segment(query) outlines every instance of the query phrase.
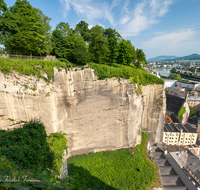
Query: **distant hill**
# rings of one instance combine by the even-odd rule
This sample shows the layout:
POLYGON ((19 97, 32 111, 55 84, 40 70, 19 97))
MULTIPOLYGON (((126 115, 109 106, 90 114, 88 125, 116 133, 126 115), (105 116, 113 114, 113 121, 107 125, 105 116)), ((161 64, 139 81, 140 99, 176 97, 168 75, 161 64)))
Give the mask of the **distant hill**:
POLYGON ((158 61, 169 60, 177 58, 177 56, 156 56, 158 57, 151 58, 147 60, 148 62, 155 61, 155 62, 158 61))
POLYGON ((200 55, 198 54, 192 54, 187 56, 175 58, 174 60, 200 60, 200 55))

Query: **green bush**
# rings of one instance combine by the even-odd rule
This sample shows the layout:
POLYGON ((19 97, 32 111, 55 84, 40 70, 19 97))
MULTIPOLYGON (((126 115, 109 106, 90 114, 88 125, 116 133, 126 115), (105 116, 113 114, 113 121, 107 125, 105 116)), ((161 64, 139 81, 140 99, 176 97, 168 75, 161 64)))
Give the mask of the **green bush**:
POLYGON ((47 137, 44 125, 40 121, 32 120, 21 128, 16 129, 8 131, 0 130, 0 178, 2 181, 0 181, 0 189, 33 189, 31 190, 40 189, 71 189, 74 187, 73 183, 73 178, 64 177, 62 180, 58 178, 60 170, 63 164, 62 160, 63 154, 66 149, 66 141, 65 134, 59 133, 52 133, 47 137), (20 182, 11 183, 7 182, 2 182, 5 180, 5 176, 9 176, 9 178, 20 179, 20 182), (22 179, 23 176, 27 176, 27 179, 34 179, 42 181, 40 182, 27 182, 22 179))
POLYGON ((0 153, 0 156, 6 156, 9 160, 17 165, 19 169, 26 169, 28 168, 32 170, 36 170, 36 169, 40 168, 43 170, 46 168, 52 168, 53 165, 54 153, 50 148, 46 140, 46 136, 47 137, 44 125, 39 121, 35 120, 33 120, 23 126, 23 128, 19 128, 11 131, 0 130, 0 146, 2 149, 0 153))
POLYGON ((195 110, 190 106, 189 105, 190 111, 190 116, 193 116, 195 114, 195 110))
POLYGON ((183 114, 186 113, 186 107, 183 106, 178 114, 179 119, 182 121, 183 119, 183 114))

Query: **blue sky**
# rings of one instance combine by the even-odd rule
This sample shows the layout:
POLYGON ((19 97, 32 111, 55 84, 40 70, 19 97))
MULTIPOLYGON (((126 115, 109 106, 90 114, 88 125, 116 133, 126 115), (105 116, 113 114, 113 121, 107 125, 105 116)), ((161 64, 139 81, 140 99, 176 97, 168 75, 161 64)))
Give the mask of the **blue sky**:
MULTIPOLYGON (((29 0, 32 6, 38 8, 43 11, 43 13, 52 19, 50 23, 53 31, 59 22, 67 22, 73 29, 80 20, 86 21, 89 25, 91 27, 98 24, 106 28, 110 27, 117 30, 121 34, 123 38, 130 40, 135 47, 143 49, 148 59, 156 56, 165 55, 185 56, 194 53, 200 54, 200 0, 29 0)), ((4 0, 8 7, 14 4, 16 0, 4 0)))

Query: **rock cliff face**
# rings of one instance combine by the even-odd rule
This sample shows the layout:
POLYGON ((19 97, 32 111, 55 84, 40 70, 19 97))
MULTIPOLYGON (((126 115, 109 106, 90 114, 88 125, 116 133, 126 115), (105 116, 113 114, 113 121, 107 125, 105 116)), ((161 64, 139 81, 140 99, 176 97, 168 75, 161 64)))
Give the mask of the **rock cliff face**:
POLYGON ((55 78, 55 82, 49 85, 42 80, 35 77, 30 77, 20 76, 16 72, 9 75, 0 74, 0 129, 5 129, 17 127, 22 123, 24 123, 31 119, 38 118, 45 124, 47 133, 58 132, 62 131, 67 133, 68 141, 68 157, 75 155, 106 150, 113 150, 123 148, 131 147, 141 142, 140 131, 147 131, 149 135, 151 144, 162 141, 162 134, 164 123, 164 118, 166 110, 166 103, 164 89, 164 85, 150 85, 141 87, 143 94, 138 96, 135 92, 132 84, 129 80, 121 79, 119 80, 114 78, 103 80, 98 80, 94 74, 92 69, 86 68, 83 70, 79 69, 76 71, 71 70, 66 73, 65 70, 59 71, 54 68, 55 78))

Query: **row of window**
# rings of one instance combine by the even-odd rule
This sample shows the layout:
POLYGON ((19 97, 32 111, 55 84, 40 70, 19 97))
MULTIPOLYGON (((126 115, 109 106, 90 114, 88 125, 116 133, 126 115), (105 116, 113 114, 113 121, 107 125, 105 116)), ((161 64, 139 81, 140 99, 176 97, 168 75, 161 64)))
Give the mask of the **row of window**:
MULTIPOLYGON (((185 140, 190 140, 190 138, 186 138, 185 140)), ((172 138, 170 137, 169 139, 173 139, 173 137, 172 138)), ((177 140, 177 138, 174 138, 175 139, 177 140)), ((167 139, 167 137, 164 138, 167 139)), ((183 140, 183 138, 180 139, 183 140)), ((191 139, 194 140, 194 138, 191 139)))
MULTIPOLYGON (((185 141, 185 143, 190 143, 190 141, 185 141)), ((173 143, 173 141, 168 141, 171 142, 173 143)), ((167 140, 164 141, 167 142, 167 140)), ((177 141, 174 142, 177 143, 177 141)), ((180 142, 183 143, 183 141, 180 142)), ((194 142, 191 143, 194 144, 194 142)))

